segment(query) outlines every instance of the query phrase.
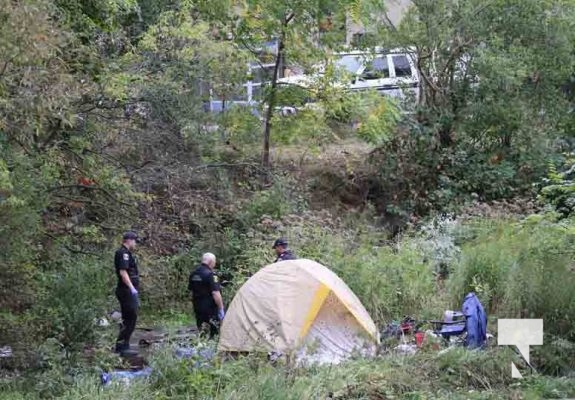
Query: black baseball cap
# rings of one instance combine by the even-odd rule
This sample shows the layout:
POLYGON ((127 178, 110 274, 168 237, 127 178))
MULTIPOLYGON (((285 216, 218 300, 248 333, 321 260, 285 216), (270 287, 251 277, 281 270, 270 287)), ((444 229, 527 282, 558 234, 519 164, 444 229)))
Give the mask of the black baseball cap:
POLYGON ((278 246, 288 246, 288 244, 287 240, 283 238, 280 238, 276 240, 273 245, 272 248, 276 248, 278 246))
POLYGON ((127 231, 129 232, 125 232, 123 236, 123 240, 128 240, 132 239, 134 240, 138 240, 138 236, 135 232, 131 231, 127 231))

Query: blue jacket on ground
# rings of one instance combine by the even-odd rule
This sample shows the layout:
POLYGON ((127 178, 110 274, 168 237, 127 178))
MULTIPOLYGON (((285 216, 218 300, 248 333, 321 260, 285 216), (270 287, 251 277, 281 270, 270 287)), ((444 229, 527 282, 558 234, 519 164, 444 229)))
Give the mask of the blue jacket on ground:
POLYGON ((465 346, 469 348, 483 348, 486 346, 487 336, 487 316, 481 303, 475 294, 472 292, 465 297, 462 307, 462 312, 466 317, 466 324, 467 336, 465 342, 465 346))

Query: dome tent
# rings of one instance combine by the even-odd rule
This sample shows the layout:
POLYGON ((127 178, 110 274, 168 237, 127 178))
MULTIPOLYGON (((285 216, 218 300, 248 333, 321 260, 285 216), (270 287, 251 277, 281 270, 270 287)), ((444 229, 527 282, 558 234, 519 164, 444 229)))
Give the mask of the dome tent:
POLYGON ((310 260, 299 259, 274 263, 263 268, 251 277, 239 290, 230 305, 221 328, 218 350, 226 352, 241 352, 272 351, 296 355, 296 360, 301 361, 325 363, 338 363, 359 351, 362 355, 374 355, 379 339, 377 328, 366 310, 357 297, 337 275, 323 265, 310 260))

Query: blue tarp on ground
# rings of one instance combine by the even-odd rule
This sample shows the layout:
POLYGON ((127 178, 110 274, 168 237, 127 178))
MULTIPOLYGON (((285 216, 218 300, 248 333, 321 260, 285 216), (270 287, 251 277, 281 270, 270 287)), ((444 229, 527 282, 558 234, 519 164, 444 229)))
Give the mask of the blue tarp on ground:
POLYGON ((136 371, 114 371, 107 373, 101 373, 101 381, 104 386, 108 385, 112 382, 121 382, 127 384, 136 379, 146 378, 150 376, 152 372, 152 368, 146 366, 144 369, 136 371))
POLYGON ((198 349, 191 347, 183 347, 176 349, 175 354, 176 357, 182 359, 196 359, 193 365, 195 369, 196 368, 209 367, 216 354, 216 350, 213 348, 202 348, 198 349))
MULTIPOLYGON (((175 349, 175 357, 181 359, 194 359, 193 368, 206 368, 211 366, 211 361, 216 357, 216 350, 213 348, 204 348, 183 347, 175 349)), ((146 378, 150 376, 153 371, 151 367, 145 367, 144 369, 136 371, 127 371, 123 370, 113 371, 106 373, 102 373, 100 377, 102 385, 106 386, 113 382, 120 382, 126 384, 128 384, 134 380, 146 378)))
POLYGON ((462 311, 466 318, 466 327, 467 335, 465 341, 465 346, 468 348, 484 348, 487 343, 487 316, 481 303, 475 294, 472 292, 465 297, 462 307, 462 311))

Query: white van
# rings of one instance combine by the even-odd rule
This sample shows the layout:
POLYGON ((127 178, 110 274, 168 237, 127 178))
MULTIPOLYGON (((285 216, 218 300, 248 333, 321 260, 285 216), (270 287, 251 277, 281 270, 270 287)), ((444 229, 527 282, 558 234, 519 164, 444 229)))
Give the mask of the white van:
MULTIPOLYGON (((358 91, 374 89, 383 95, 389 96, 415 104, 419 98, 420 79, 416 66, 415 54, 405 50, 383 50, 377 49, 373 52, 359 51, 351 51, 338 53, 333 56, 331 61, 345 73, 347 82, 337 82, 347 90, 358 91)), ((292 84, 304 87, 309 87, 317 76, 301 75, 293 75, 281 79, 277 82, 284 84, 292 84)), ((320 66, 317 74, 321 75, 324 68, 320 66)))

